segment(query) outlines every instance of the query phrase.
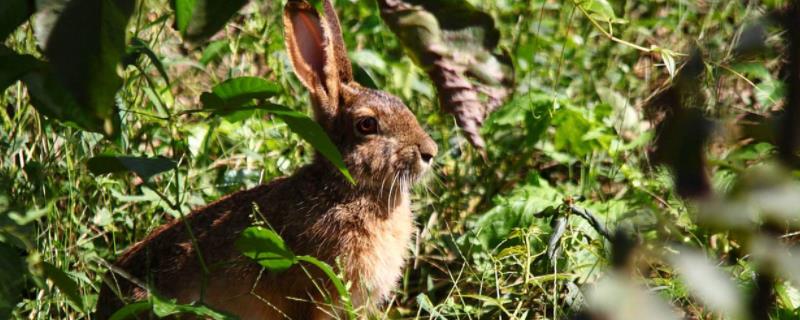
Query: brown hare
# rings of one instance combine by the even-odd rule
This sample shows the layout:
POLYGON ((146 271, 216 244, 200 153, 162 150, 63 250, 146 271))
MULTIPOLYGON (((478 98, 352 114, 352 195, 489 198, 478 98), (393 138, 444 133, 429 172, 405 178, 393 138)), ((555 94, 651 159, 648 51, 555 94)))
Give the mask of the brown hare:
POLYGON ((162 296, 186 303, 202 300, 205 304, 243 319, 324 319, 343 315, 336 307, 323 304, 322 291, 335 292, 321 274, 314 273, 313 267, 302 268, 295 266, 281 273, 268 272, 238 252, 234 244, 242 231, 264 217, 295 253, 314 256, 334 266, 339 258, 343 274, 351 284, 352 305, 361 310, 369 310, 388 297, 400 277, 413 231, 413 218, 410 210, 409 187, 428 170, 437 151, 436 144, 419 125, 415 117, 399 99, 386 93, 363 87, 355 82, 335 11, 329 0, 324 0, 321 15, 306 1, 288 1, 284 9, 285 42, 296 74, 311 94, 315 117, 339 148, 350 171, 358 184, 353 185, 329 162, 320 155, 292 175, 249 190, 237 192, 189 214, 184 221, 177 221, 161 227, 133 246, 119 258, 100 294, 97 310, 97 317, 104 320, 126 303, 147 298, 145 284, 162 296))

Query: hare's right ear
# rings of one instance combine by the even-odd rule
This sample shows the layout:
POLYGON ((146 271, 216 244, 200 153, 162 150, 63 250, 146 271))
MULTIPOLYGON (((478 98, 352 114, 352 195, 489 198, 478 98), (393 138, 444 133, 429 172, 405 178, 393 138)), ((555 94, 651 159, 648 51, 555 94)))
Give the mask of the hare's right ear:
POLYGON ((351 65, 344 44, 338 19, 335 11, 329 0, 323 0, 324 11, 322 18, 311 4, 303 0, 289 0, 285 5, 283 18, 286 45, 296 74, 305 86, 309 89, 314 100, 315 110, 318 119, 333 119, 341 107, 339 97, 342 86, 348 86, 353 80, 351 65))

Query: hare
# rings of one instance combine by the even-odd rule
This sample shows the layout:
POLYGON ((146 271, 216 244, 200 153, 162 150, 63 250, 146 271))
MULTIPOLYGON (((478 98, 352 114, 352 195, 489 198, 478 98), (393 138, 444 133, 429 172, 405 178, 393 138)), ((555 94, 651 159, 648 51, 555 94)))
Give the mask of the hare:
POLYGON ((184 221, 177 221, 161 227, 126 251, 115 264, 100 294, 97 310, 97 317, 104 320, 125 304, 146 298, 149 293, 145 286, 164 297, 176 299, 179 304, 200 301, 215 309, 246 319, 322 319, 343 316, 336 303, 325 305, 322 292, 335 293, 324 276, 309 268, 293 267, 281 273, 268 272, 238 252, 234 244, 242 231, 263 218, 280 234, 295 253, 311 255, 332 265, 339 259, 343 274, 350 283, 351 302, 359 310, 369 310, 387 298, 400 277, 414 228, 408 189, 428 171, 437 152, 436 144, 421 127, 415 117, 399 99, 384 92, 363 87, 355 82, 343 40, 337 15, 329 0, 323 0, 324 13, 319 13, 308 2, 293 0, 286 3, 283 15, 286 45, 296 75, 310 92, 315 118, 339 148, 347 166, 358 184, 349 183, 328 160, 318 154, 313 161, 290 176, 244 191, 237 192, 189 214, 184 221))

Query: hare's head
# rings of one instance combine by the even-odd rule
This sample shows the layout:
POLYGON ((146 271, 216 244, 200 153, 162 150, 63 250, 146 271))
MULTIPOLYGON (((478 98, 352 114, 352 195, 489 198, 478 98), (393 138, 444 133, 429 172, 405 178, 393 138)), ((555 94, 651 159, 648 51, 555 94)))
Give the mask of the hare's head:
POLYGON ((348 168, 361 186, 374 189, 389 188, 396 180, 415 181, 429 168, 437 151, 437 145, 420 126, 415 117, 399 99, 387 93, 363 87, 354 81, 351 64, 346 52, 338 18, 329 0, 323 0, 324 13, 318 13, 311 4, 301 0, 295 1, 289 0, 284 9, 284 24, 287 47, 295 72, 301 81, 310 91, 316 118, 340 149, 348 168))

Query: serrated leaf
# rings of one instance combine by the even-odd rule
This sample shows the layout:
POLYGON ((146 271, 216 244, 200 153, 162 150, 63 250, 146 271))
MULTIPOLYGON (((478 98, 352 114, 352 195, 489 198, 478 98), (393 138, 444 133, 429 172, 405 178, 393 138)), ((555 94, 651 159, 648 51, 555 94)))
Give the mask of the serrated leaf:
POLYGON ((87 163, 88 168, 93 174, 98 175, 110 173, 129 172, 133 172, 146 181, 151 177, 159 173, 176 168, 176 165, 174 161, 164 158, 151 158, 127 156, 120 156, 102 155, 91 158, 87 163))
POLYGON ((239 107, 249 103, 255 99, 265 99, 273 96, 280 92, 281 87, 277 84, 258 77, 240 77, 229 79, 213 87, 211 92, 206 92, 201 95, 201 101, 204 107, 210 109, 231 109, 239 107))
POLYGON ((445 112, 451 113, 471 144, 483 152, 485 143, 479 132, 484 120, 512 94, 514 79, 514 67, 508 53, 498 49, 500 34, 491 15, 478 10, 465 0, 435 1, 409 0, 388 1, 380 0, 381 16, 418 66, 425 70, 437 88, 440 104, 445 112))
POLYGON ((292 251, 286 245, 281 237, 273 231, 262 227, 249 227, 243 231, 235 243, 235 247, 245 256, 254 260, 262 266, 272 271, 279 272, 286 270, 297 262, 297 259, 292 251))

